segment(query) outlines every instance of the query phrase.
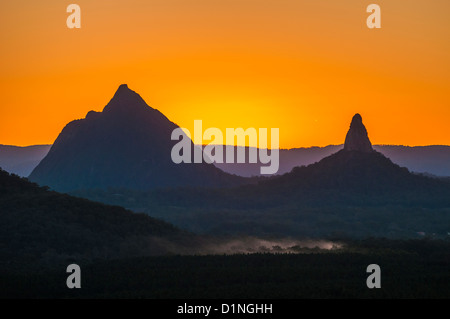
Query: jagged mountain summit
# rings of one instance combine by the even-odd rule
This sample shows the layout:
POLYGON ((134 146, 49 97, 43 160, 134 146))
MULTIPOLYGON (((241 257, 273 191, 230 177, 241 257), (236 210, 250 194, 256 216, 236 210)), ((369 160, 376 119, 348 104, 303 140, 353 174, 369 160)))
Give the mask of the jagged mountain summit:
POLYGON ((450 184, 427 177, 413 174, 405 167, 400 167, 382 154, 373 149, 360 114, 355 114, 352 119, 350 127, 347 133, 343 149, 311 165, 294 168, 291 172, 262 183, 261 192, 267 191, 271 193, 283 193, 294 197, 296 202, 354 204, 363 205, 367 204, 374 205, 385 203, 402 203, 411 202, 434 204, 450 203, 450 184))
MULTIPOLYGON (((193 206, 199 205, 215 207, 244 209, 286 207, 319 206, 327 205, 331 207, 341 205, 346 206, 413 205, 432 207, 450 207, 450 183, 432 178, 411 173, 407 168, 399 166, 379 152, 373 150, 360 115, 356 114, 353 118, 346 140, 345 147, 337 152, 307 166, 294 167, 291 172, 260 181, 257 185, 245 185, 219 195, 203 193, 195 198, 191 194, 176 196, 180 201, 193 206)), ((159 198, 168 197, 157 194, 159 198)), ((167 201, 163 203, 168 205, 167 201)))
POLYGON ((362 124, 362 119, 361 115, 357 113, 353 117, 351 123, 350 128, 346 136, 344 147, 344 150, 349 151, 372 152, 373 150, 372 145, 369 139, 367 131, 363 123, 362 124))
POLYGON ((171 158, 171 150, 176 141, 171 140, 172 131, 179 127, 157 110, 147 105, 140 95, 130 89, 124 84, 118 88, 113 97, 101 112, 89 111, 84 119, 71 121, 61 132, 47 155, 33 171, 29 177, 31 180, 59 191, 70 191, 80 189, 126 188, 143 190, 161 187, 196 186, 228 186, 240 184, 245 179, 224 172, 210 164, 203 163, 175 164, 171 158))

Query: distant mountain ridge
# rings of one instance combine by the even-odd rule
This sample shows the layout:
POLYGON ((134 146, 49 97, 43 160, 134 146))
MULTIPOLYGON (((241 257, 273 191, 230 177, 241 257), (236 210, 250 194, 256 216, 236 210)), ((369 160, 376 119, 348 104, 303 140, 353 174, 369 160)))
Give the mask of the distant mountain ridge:
POLYGON ((296 167, 290 172, 261 181, 256 185, 245 185, 238 188, 229 190, 226 194, 231 195, 232 201, 224 195, 222 200, 206 195, 200 197, 209 198, 203 202, 220 203, 224 206, 253 208, 260 207, 273 207, 287 204, 300 205, 320 205, 324 203, 350 205, 408 204, 416 203, 422 205, 443 206, 450 205, 450 184, 443 181, 410 173, 407 169, 396 164, 382 154, 373 149, 360 115, 356 114, 353 118, 343 149, 316 162, 307 166, 296 167))
MULTIPOLYGON (((373 145, 374 149, 389 158, 395 163, 403 167, 407 168, 412 172, 430 174, 440 177, 450 177, 450 146, 442 145, 416 146, 388 145, 373 145)), ((25 147, 21 147, 6 145, 0 145, 0 167, 9 172, 27 178, 32 171, 47 154, 50 149, 51 145, 34 145, 25 147)), ((339 145, 330 145, 323 147, 307 147, 287 149, 280 149, 280 167, 277 176, 291 171, 295 166, 306 166, 319 161, 325 157, 343 149, 343 144, 339 145)), ((215 166, 228 173, 245 177, 260 176, 260 163, 235 163, 231 164, 223 163, 214 163, 215 166)), ((235 155, 240 146, 235 147, 235 155)), ((232 146, 224 146, 228 149, 232 146)), ((248 148, 246 148, 246 154, 248 154, 248 148)))
POLYGON ((151 107, 135 92, 129 89, 127 85, 121 85, 102 112, 89 111, 84 119, 73 121, 66 125, 45 157, 29 176, 31 180, 59 191, 69 191, 79 189, 99 189, 111 187, 120 187, 134 189, 149 189, 157 187, 196 186, 208 186, 213 187, 237 185, 245 181, 242 177, 230 175, 210 164, 202 163, 194 164, 188 163, 174 164, 171 158, 172 146, 178 142, 171 140, 171 134, 178 126, 169 120, 159 111, 151 107))
POLYGON ((408 168, 410 171, 418 173, 427 173, 444 177, 450 177, 450 146, 442 145, 418 146, 411 147, 407 146, 385 145, 374 145, 374 149, 391 159, 395 163, 408 168))
MULTIPOLYGON (((240 177, 260 176, 261 163, 250 163, 247 159, 245 163, 183 164, 174 165, 170 157, 171 149, 175 142, 170 139, 171 133, 178 126, 170 121, 159 111, 150 107, 137 93, 129 89, 127 85, 121 85, 102 112, 89 111, 85 119, 75 120, 67 124, 53 145, 38 145, 23 147, 0 145, 0 166, 7 171, 30 179, 63 191, 85 188, 128 187, 141 189, 146 188, 184 186, 232 186, 249 182, 240 177)), ((450 177, 450 146, 439 145, 421 146, 374 145, 373 149, 383 154, 399 165, 407 168, 412 172, 423 173, 440 177, 450 177)), ((342 149, 344 145, 331 145, 324 147, 279 149, 280 163, 277 175, 281 175, 291 171, 294 167, 310 165, 342 149)), ((236 155, 241 146, 223 146, 225 155, 231 147, 236 155)), ((346 137, 352 145, 355 135, 351 134, 346 137)), ((245 147, 245 152, 248 158, 249 148, 245 147)), ((362 136, 367 135, 367 131, 361 132, 362 136)))
MULTIPOLYGON (((381 153, 400 166, 408 168, 411 172, 420 173, 426 173, 441 177, 446 177, 450 176, 450 146, 442 145, 416 146, 388 145, 373 145, 373 149, 381 153)), ((339 145, 330 145, 323 147, 309 147, 286 149, 279 149, 280 159, 280 168, 276 175, 281 175, 290 172, 295 166, 306 166, 317 162, 326 157, 343 149, 343 144, 339 145)), ((247 177, 260 175, 260 163, 215 163, 214 165, 229 173, 247 177)), ((235 153, 242 146, 235 146, 235 153)), ((249 153, 248 147, 246 147, 246 154, 249 153)), ((230 148, 234 146, 224 146, 230 148)))
POLYGON ((50 149, 52 145, 34 145, 30 146, 22 147, 7 145, 0 145, 0 167, 9 172, 23 177, 28 176, 32 171, 46 155, 50 149))

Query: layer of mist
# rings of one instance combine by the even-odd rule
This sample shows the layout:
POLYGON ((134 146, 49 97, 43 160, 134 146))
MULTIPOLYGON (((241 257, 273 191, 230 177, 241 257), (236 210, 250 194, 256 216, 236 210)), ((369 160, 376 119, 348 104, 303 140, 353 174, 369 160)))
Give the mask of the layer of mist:
POLYGON ((228 255, 237 254, 268 253, 307 253, 322 250, 335 250, 343 247, 343 243, 334 242, 327 240, 301 240, 289 238, 279 238, 273 239, 253 237, 240 237, 236 238, 232 238, 214 239, 209 243, 203 246, 199 253, 203 255, 212 254, 224 254, 228 255))

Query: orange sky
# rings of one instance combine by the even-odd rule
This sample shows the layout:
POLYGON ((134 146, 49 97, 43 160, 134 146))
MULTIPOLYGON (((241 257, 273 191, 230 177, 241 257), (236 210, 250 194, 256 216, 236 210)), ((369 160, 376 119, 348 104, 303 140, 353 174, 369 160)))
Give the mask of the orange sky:
POLYGON ((361 113, 373 144, 402 144, 407 145, 450 144, 450 0, 388 0, 384 1, 286 0, 42 0, 5 0, 0 3, 0 144, 26 145, 52 143, 66 123, 77 118, 83 118, 89 110, 101 111, 121 83, 125 83, 174 122, 192 130, 194 119, 203 119, 203 129, 210 127, 269 127, 280 127, 280 147, 285 148, 343 143, 352 115, 357 112, 361 113), (368 15, 365 9, 372 2, 379 3, 382 11, 382 29, 368 30, 365 21, 368 15), (74 31, 66 27, 66 8, 72 2, 81 6, 82 28, 74 31))

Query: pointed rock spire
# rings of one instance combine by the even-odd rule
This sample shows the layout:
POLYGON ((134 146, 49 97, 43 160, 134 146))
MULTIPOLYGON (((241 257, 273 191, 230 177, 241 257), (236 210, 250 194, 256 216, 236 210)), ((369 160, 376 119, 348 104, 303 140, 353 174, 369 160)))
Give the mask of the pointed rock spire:
POLYGON ((373 150, 372 145, 368 137, 367 131, 363 123, 362 124, 362 119, 361 115, 357 113, 353 116, 349 131, 346 136, 344 147, 344 150, 349 151, 372 152, 373 150))
POLYGON ((127 84, 122 84, 118 88, 113 97, 103 110, 107 112, 114 111, 121 111, 132 112, 133 110, 137 110, 145 108, 149 108, 149 107, 139 94, 132 90, 128 88, 127 84))

